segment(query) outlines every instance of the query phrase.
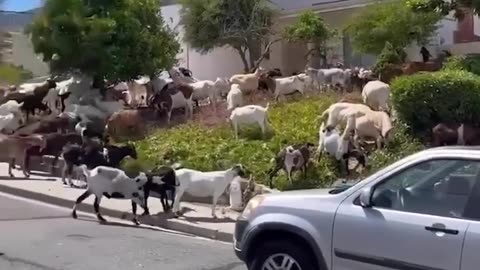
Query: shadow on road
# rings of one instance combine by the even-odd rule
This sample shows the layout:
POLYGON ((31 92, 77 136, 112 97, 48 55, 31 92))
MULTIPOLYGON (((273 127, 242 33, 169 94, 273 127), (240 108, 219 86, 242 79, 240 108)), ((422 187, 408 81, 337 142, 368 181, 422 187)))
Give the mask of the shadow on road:
POLYGON ((168 231, 160 227, 151 227, 141 226, 141 225, 145 225, 154 226, 147 223, 142 223, 140 226, 138 226, 133 224, 129 224, 121 222, 111 221, 101 222, 93 218, 88 217, 79 215, 78 220, 95 223, 97 223, 100 225, 107 226, 111 226, 127 228, 131 228, 147 230, 159 232, 167 232, 178 235, 190 236, 194 236, 192 234, 184 233, 176 231, 168 231))

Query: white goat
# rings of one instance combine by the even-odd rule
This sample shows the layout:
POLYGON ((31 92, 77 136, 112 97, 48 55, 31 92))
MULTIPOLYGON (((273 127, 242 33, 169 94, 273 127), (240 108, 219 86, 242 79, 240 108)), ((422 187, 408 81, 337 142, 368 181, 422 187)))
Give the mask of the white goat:
POLYGON ((245 168, 239 164, 227 170, 219 171, 203 172, 185 168, 176 170, 176 175, 179 185, 176 189, 176 194, 172 212, 179 214, 180 206, 180 202, 183 195, 186 192, 191 195, 197 197, 204 197, 213 196, 211 215, 216 218, 215 210, 216 208, 217 202, 220 197, 225 191, 228 186, 236 176, 245 177, 245 168))
POLYGON ((22 123, 21 119, 19 119, 14 113, 10 113, 5 115, 0 115, 0 131, 4 131, 4 130, 8 133, 10 133, 14 131, 20 127, 22 123))
POLYGON ((392 130, 393 129, 392 122, 389 116, 386 112, 380 111, 375 111, 371 110, 370 112, 366 112, 362 113, 364 115, 359 115, 353 111, 346 112, 348 120, 347 119, 346 131, 355 131, 354 143, 357 148, 359 147, 359 140, 364 141, 367 139, 374 139, 377 145, 377 149, 380 149, 382 147, 382 143, 387 144, 391 139, 393 135, 392 130))
POLYGON ((231 88, 230 82, 228 78, 222 78, 218 77, 214 83, 215 85, 216 93, 217 97, 221 97, 224 98, 228 93, 231 88))
POLYGON ((334 128, 340 124, 346 124, 349 114, 353 112, 357 113, 357 116, 360 116, 372 111, 367 105, 361 104, 342 102, 338 102, 340 103, 335 103, 329 106, 329 108, 325 110, 319 118, 324 118, 328 113, 328 118, 326 126, 327 129, 331 129, 334 128))
POLYGON ((238 107, 244 106, 243 105, 243 94, 238 84, 232 84, 228 93, 227 98, 227 110, 230 111, 238 107))
POLYGON ((235 134, 235 137, 238 141, 238 132, 239 124, 252 124, 257 123, 260 127, 264 136, 268 127, 267 114, 269 107, 269 103, 267 103, 266 108, 258 105, 249 105, 241 107, 236 108, 232 111, 230 116, 230 120, 233 126, 235 134))
MULTIPOLYGON (((88 170, 86 165, 82 165, 78 167, 80 168, 87 179, 87 188, 85 192, 77 198, 72 211, 72 217, 76 219, 77 218, 76 209, 77 205, 93 194, 95 198, 93 205, 98 220, 102 222, 106 221, 101 215, 99 211, 100 202, 103 196, 108 198, 123 199, 130 199, 134 202, 145 208, 145 201, 144 186, 147 182, 147 177, 145 173, 141 172, 137 177, 133 178, 128 177, 123 170, 102 166, 98 166, 92 170, 88 170)), ((136 207, 132 205, 132 210, 134 217, 132 221, 137 225, 139 224, 136 215, 136 207)))
POLYGON ((265 70, 264 68, 260 67, 253 73, 245 74, 238 74, 234 75, 230 78, 230 82, 233 84, 238 84, 240 88, 244 94, 248 94, 253 91, 254 91, 258 88, 259 80, 259 79, 261 75, 265 70))
POLYGON ((24 102, 19 103, 15 100, 10 100, 4 103, 5 104, 0 105, 0 115, 7 115, 11 113, 15 114, 17 116, 22 117, 21 111, 22 105, 23 107, 24 102))
POLYGON ((190 83, 190 87, 191 85, 193 89, 192 98, 193 100, 200 101, 208 98, 210 103, 214 108, 214 111, 216 111, 216 105, 217 97, 215 85, 215 82, 214 82, 210 80, 201 80, 203 81, 193 82, 195 83, 190 83))
POLYGON ((338 84, 344 89, 345 89, 347 83, 351 75, 351 70, 345 70, 338 68, 320 69, 316 69, 308 67, 305 72, 308 76, 312 77, 313 81, 312 82, 312 87, 315 82, 317 89, 321 90, 323 85, 330 85, 334 86, 338 84))
POLYGON ((363 88, 362 93, 363 102, 374 110, 379 110, 390 111, 389 107, 390 87, 389 85, 379 80, 374 80, 376 81, 371 81, 366 84, 363 88))
POLYGON ((63 95, 69 92, 70 92, 70 86, 74 83, 79 83, 79 80, 74 78, 75 77, 71 77, 70 79, 59 82, 57 84, 56 88, 49 91, 44 100, 49 108, 54 111, 60 112, 56 105, 57 103, 60 99, 59 95, 63 95))
POLYGON ((292 94, 297 91, 304 95, 305 84, 305 80, 298 76, 289 76, 291 77, 281 78, 275 78, 275 90, 274 94, 276 102, 278 100, 279 96, 292 94))

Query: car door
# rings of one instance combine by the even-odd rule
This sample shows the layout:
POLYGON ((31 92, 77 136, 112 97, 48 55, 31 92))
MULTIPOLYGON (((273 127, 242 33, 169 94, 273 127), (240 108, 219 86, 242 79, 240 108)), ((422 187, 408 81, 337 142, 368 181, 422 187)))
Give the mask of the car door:
POLYGON ((435 159, 416 164, 383 179, 379 179, 366 185, 372 189, 371 207, 361 207, 359 201, 360 190, 353 194, 340 205, 335 218, 333 234, 333 270, 375 270, 379 269, 448 270, 460 269, 460 263, 463 241, 469 222, 461 217, 480 168, 480 162, 475 160, 435 159), (469 170, 470 174, 464 172, 469 170))
POLYGON ((478 255, 480 248, 480 181, 475 185, 464 212, 464 216, 470 219, 470 224, 467 230, 466 235, 464 242, 461 264, 461 270, 475 270, 479 268, 480 262, 480 258, 478 255))

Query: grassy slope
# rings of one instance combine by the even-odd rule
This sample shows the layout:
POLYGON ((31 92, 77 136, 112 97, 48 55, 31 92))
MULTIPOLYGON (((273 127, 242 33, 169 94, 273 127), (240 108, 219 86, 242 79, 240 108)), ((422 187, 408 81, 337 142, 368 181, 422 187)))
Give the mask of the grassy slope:
MULTIPOLYGON (((268 139, 262 141, 260 132, 258 128, 249 128, 240 134, 240 141, 235 141, 231 127, 226 123, 214 128, 207 128, 193 123, 166 130, 159 130, 146 139, 136 143, 139 151, 140 158, 139 162, 130 163, 126 171, 133 167, 151 167, 157 165, 180 162, 186 167, 207 171, 212 170, 222 170, 236 163, 242 163, 252 172, 258 182, 267 183, 267 171, 272 167, 272 159, 279 150, 288 144, 311 142, 317 144, 319 123, 315 121, 316 117, 335 101, 335 97, 327 96, 308 97, 298 101, 272 105, 269 114, 269 119, 273 130, 268 139)), ((309 169, 309 174, 306 181, 301 181, 300 174, 295 177, 294 185, 291 187, 282 171, 276 179, 275 185, 281 190, 317 187, 331 183, 337 176, 336 164, 331 160, 325 157, 319 162, 315 161, 309 169)), ((371 170, 374 170, 415 151, 421 149, 420 145, 404 134, 404 128, 398 125, 395 139, 388 150, 378 151, 370 157, 371 170)))

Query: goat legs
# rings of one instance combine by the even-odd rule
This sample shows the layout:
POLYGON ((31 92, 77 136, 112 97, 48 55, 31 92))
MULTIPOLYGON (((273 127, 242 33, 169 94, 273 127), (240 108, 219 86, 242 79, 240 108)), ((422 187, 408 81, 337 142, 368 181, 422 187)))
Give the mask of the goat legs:
POLYGON ((212 208, 212 213, 211 213, 213 218, 215 219, 217 218, 216 213, 215 214, 216 207, 218 200, 223 192, 219 192, 215 191, 213 195, 212 208))
POLYGON ((183 195, 184 191, 181 187, 178 192, 177 192, 175 196, 175 200, 173 204, 173 212, 174 212, 176 216, 180 215, 180 201, 183 195))
POLYGON ((78 197, 73 207, 72 212, 72 216, 75 220, 76 219, 78 218, 76 213, 76 209, 77 205, 84 201, 87 198, 92 194, 89 190, 86 190, 85 192, 78 197))
POLYGON ((57 154, 52 161, 51 168, 51 174, 53 175, 55 172, 55 166, 57 163, 59 157, 58 156, 57 154))
POLYGON ((10 161, 8 168, 8 170, 9 176, 13 178, 14 176, 12 172, 12 167, 15 167, 15 158, 12 158, 10 161))
POLYGON ((28 169, 25 163, 25 159, 26 158, 22 159, 22 170, 25 177, 28 178, 30 177, 30 175, 28 171, 28 169))
POLYGON ((98 220, 101 222, 106 222, 106 221, 100 213, 99 210, 99 205, 101 201, 101 198, 99 198, 96 196, 93 204, 94 210, 98 220))
MULTIPOLYGON (((150 189, 146 188, 144 190, 144 205, 146 205, 142 208, 144 208, 144 212, 143 212, 142 216, 145 216, 150 215, 150 214, 148 206, 148 201, 150 189)), ((133 208, 134 203, 136 208, 136 206, 135 202, 132 201, 132 210, 133 208)))
POLYGON ((138 221, 136 212, 137 210, 137 205, 136 203, 132 201, 132 209, 133 217, 132 221, 136 226, 140 225, 139 221, 138 221))

